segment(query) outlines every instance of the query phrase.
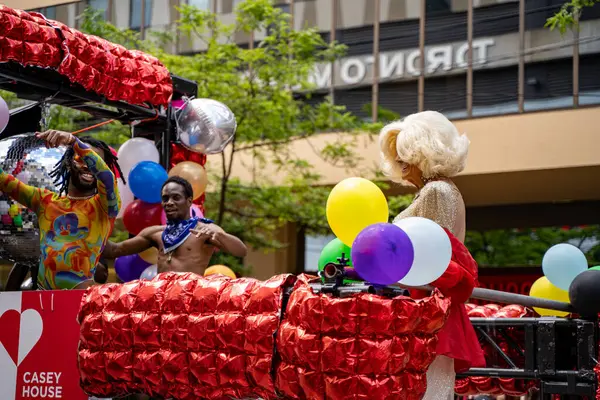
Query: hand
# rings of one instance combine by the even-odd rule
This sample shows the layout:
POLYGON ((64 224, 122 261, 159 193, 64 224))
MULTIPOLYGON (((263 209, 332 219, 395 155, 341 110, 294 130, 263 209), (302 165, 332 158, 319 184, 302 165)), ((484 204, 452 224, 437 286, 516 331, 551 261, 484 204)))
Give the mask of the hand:
POLYGON ((35 134, 37 137, 46 141, 47 143, 47 147, 51 147, 68 146, 72 145, 75 141, 76 137, 70 133, 61 131, 53 130, 49 130, 44 132, 35 134))
POLYGON ((197 238, 201 238, 213 242, 218 243, 219 237, 223 231, 217 225, 211 224, 207 224, 197 228, 190 230, 197 238))

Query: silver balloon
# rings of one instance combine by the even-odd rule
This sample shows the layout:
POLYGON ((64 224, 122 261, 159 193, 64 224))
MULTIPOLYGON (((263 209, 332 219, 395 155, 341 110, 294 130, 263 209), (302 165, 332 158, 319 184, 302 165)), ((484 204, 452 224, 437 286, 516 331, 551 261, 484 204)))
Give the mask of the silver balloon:
POLYGON ((151 265, 144 270, 140 276, 140 280, 152 280, 157 274, 157 265, 151 265))
MULTIPOLYGON (((35 187, 56 191, 50 172, 59 161, 64 153, 64 148, 46 149, 45 143, 32 135, 19 135, 0 141, 0 165, 5 172, 13 175, 24 183, 35 187)), ((0 258, 16 262, 38 262, 40 253, 39 236, 39 227, 36 215, 24 206, 0 192, 0 258)))
POLYGON ((225 148, 233 139, 237 126, 235 115, 225 104, 211 99, 194 99, 190 101, 187 101, 183 109, 177 113, 177 124, 179 140, 185 147, 195 152, 206 154, 214 154, 222 152, 225 148))

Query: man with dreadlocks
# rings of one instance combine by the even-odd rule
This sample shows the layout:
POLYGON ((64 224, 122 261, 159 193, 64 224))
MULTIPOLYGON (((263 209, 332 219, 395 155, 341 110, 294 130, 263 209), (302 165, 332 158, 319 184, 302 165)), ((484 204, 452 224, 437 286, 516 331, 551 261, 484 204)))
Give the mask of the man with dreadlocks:
POLYGON ((97 261, 110 235, 120 207, 120 200, 113 171, 122 175, 115 156, 104 142, 87 137, 78 139, 70 133, 52 130, 36 134, 49 147, 69 146, 51 174, 59 190, 59 194, 46 189, 33 187, 21 182, 13 176, 0 170, 0 191, 37 213, 40 231, 40 258, 38 276, 38 287, 45 290, 84 288, 92 285, 97 261))

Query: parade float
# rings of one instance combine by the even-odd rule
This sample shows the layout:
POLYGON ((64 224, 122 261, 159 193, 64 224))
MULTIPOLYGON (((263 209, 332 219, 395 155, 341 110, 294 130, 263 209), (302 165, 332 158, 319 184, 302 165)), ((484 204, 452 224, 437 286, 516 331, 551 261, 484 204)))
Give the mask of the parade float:
MULTIPOLYGON (((138 392, 171 399, 250 397, 312 399, 381 398, 419 400, 425 391, 425 372, 435 356, 437 334, 447 319, 449 300, 439 289, 423 286, 427 294, 419 300, 410 298, 405 278, 413 271, 435 271, 419 283, 425 285, 440 277, 463 249, 438 227, 432 251, 417 250, 438 259, 434 264, 415 266, 417 239, 407 226, 389 227, 386 215, 357 230, 352 238, 336 233, 349 249, 325 262, 319 277, 283 275, 266 280, 168 273, 137 280, 152 265, 152 255, 139 255, 123 261, 120 271, 134 271, 126 283, 96 286, 86 291, 0 292, 0 399, 115 397, 138 392), (402 249, 387 267, 386 249, 378 247, 384 232, 402 249)), ((197 93, 196 84, 170 74, 157 58, 82 33, 43 16, 0 6, 0 88, 31 102, 11 112, 2 133, 8 149, 23 135, 46 127, 47 106, 53 103, 86 112, 96 118, 132 124, 132 139, 118 150, 130 186, 120 188, 124 198, 123 217, 131 234, 164 218, 155 202, 157 177, 164 177, 174 170, 197 180, 195 199, 198 212, 203 212, 203 167, 208 152, 222 151, 236 124, 225 108, 223 113, 204 113, 204 122, 190 118, 183 129, 184 113, 213 107, 212 100, 190 101, 197 93), (214 148, 205 136, 208 127, 224 127, 225 134, 214 148)), ((470 298, 486 301, 484 305, 466 305, 486 356, 487 366, 460 374, 454 391, 461 396, 483 393, 519 396, 538 389, 543 399, 565 394, 598 399, 598 348, 597 295, 594 288, 600 271, 578 271, 580 275, 571 277, 571 296, 556 302, 555 286, 562 278, 546 272, 548 282, 529 297, 476 288, 470 298)), ((34 218, 9 202, 1 205, 0 250, 4 258, 34 268, 38 242, 34 218)), ((48 184, 48 168, 57 156, 34 144, 21 149, 22 160, 4 156, 5 167, 41 185, 48 184)))

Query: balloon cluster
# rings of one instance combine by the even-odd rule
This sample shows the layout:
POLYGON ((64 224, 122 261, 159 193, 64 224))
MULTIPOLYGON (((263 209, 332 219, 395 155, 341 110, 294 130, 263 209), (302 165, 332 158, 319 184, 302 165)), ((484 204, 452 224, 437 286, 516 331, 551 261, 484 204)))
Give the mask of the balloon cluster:
MULTIPOLYGON (((600 311, 600 266, 588 269, 588 262, 583 252, 577 247, 567 243, 562 243, 551 247, 545 254, 542 261, 542 268, 544 276, 535 281, 530 290, 530 296, 563 302, 570 302, 581 315, 588 316, 597 315, 600 311)), ((568 316, 568 312, 539 308, 534 308, 537 313, 543 316, 554 316, 561 317, 568 316)))
MULTIPOLYGON (((209 99, 195 99, 190 101, 186 100, 173 102, 173 108, 177 110, 176 118, 179 138, 182 144, 172 144, 170 168, 168 172, 159 163, 160 155, 154 143, 146 138, 134 138, 127 141, 119 148, 118 155, 120 166, 127 179, 127 184, 118 183, 122 202, 120 216, 127 231, 134 236, 147 227, 166 224, 167 220, 161 204, 161 189, 166 180, 172 176, 178 176, 187 180, 192 185, 194 202, 189 216, 203 217, 203 207, 204 193, 208 184, 208 178, 204 166, 206 159, 205 154, 212 154, 222 151, 233 138, 236 127, 235 116, 225 104, 209 99)), ((156 275, 157 252, 154 250, 130 256, 118 258, 115 263, 115 269, 121 281, 128 281, 140 278, 150 278, 156 275)))
MULTIPOLYGON (((208 182, 206 173, 202 165, 189 161, 184 161, 174 166, 168 173, 159 163, 159 153, 153 142, 144 138, 133 138, 124 143, 118 151, 119 160, 123 173, 128 177, 126 185, 119 181, 119 187, 122 203, 120 216, 127 231, 135 236, 147 227, 166 224, 166 217, 161 204, 161 188, 169 176, 179 176, 189 181, 194 191, 194 200, 203 195, 208 182)), ((155 248, 139 254, 117 258, 115 262, 115 270, 120 279, 125 282, 144 277, 149 278, 156 274, 157 252, 155 248)), ((193 204, 191 211, 191 215, 202 217, 203 213, 199 205, 193 204)))
POLYGON ((376 285, 386 285, 398 283, 409 286, 419 286, 431 283, 443 275, 450 263, 452 252, 450 239, 444 229, 434 222, 428 219, 417 217, 403 219, 393 224, 388 223, 389 211, 386 199, 382 191, 371 181, 357 177, 346 179, 337 184, 330 193, 327 203, 326 212, 329 225, 337 237, 324 248, 319 259, 319 271, 329 262, 337 263, 338 258, 350 256, 350 263, 362 279, 376 285))

